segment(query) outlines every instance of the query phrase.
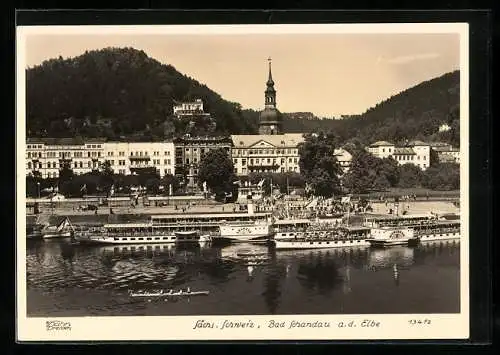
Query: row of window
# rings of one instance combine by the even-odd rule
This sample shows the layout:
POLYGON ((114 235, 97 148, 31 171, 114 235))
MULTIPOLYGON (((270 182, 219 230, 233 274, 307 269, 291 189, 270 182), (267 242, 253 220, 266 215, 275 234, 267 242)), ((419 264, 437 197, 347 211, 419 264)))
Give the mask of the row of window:
MULTIPOLYGON (((80 161, 81 162, 74 162, 74 164, 69 164, 70 169, 71 168, 98 168, 100 163, 96 162, 92 162, 90 161, 85 164, 84 163, 80 161)), ((64 165, 58 162, 47 162, 46 164, 46 168, 49 169, 61 169, 64 165)), ((30 169, 43 169, 43 164, 41 163, 32 162, 28 161, 27 164, 27 168, 30 169)))
POLYGON ((270 155, 291 154, 298 154, 298 150, 296 149, 249 149, 251 150, 245 149, 233 149, 234 155, 238 156, 245 155, 263 155, 265 154, 270 155))
MULTIPOLYGON (((112 151, 108 151, 107 154, 108 157, 110 157, 114 156, 114 152, 112 151)), ((118 156, 123 157, 121 156, 125 156, 125 152, 123 151, 119 151, 118 154, 118 156)))
MULTIPOLYGON (((265 158, 261 159, 257 158, 250 158, 249 160, 249 164, 251 165, 255 163, 256 164, 262 164, 269 163, 277 164, 277 159, 273 157, 271 162, 271 158, 265 158)), ((297 164, 298 162, 298 158, 288 158, 288 162, 297 164)), ((241 159, 241 166, 245 166, 247 162, 247 159, 241 159)), ((286 158, 281 158, 280 163, 281 161, 281 165, 286 163, 286 158)), ((238 159, 233 159, 233 162, 235 165, 238 164, 238 159)))
MULTIPOLYGON (((58 171, 54 172, 47 172, 46 174, 47 178, 57 178, 58 176, 58 171)), ((118 174, 122 174, 125 175, 127 174, 127 170, 125 169, 119 169, 117 170, 118 174)), ((169 175, 172 174, 172 170, 170 169, 164 169, 164 173, 169 175)))
MULTIPOLYGON (((83 158, 84 156, 84 152, 80 151, 76 152, 73 152, 73 154, 70 152, 47 152, 46 155, 47 158, 57 158, 55 157, 64 158, 72 158, 70 157, 79 158, 83 158)), ((42 153, 40 152, 28 152, 27 155, 28 158, 42 158, 42 153)), ((87 157, 101 157, 101 152, 97 152, 93 151, 95 152, 87 152, 87 157)))
MULTIPOLYGON (((247 172, 247 168, 241 168, 241 173, 242 175, 246 175, 248 171, 249 173, 258 172, 277 172, 277 170, 268 168, 267 169, 253 168, 249 168, 247 172)), ((298 167, 296 166, 294 167, 288 167, 288 172, 298 172, 298 167)), ((287 170, 283 167, 281 167, 279 171, 282 173, 285 173, 286 171, 287 170)), ((237 175, 238 173, 237 168, 235 168, 234 171, 237 175)))
MULTIPOLYGON (((86 163, 79 161, 69 165, 70 168, 99 168, 99 162, 93 162, 89 161, 86 163)), ((27 164, 28 169, 37 169, 35 168, 43 169, 43 163, 40 163, 28 161, 27 164)), ((46 162, 46 168, 48 169, 55 168, 59 169, 63 167, 63 164, 56 162, 46 162)), ((126 166, 126 160, 117 160, 116 163, 120 166, 126 166)), ((161 165, 161 159, 153 159, 153 165, 161 165)), ((148 165, 148 162, 143 163, 135 162, 137 163, 131 162, 131 166, 138 165, 148 165)), ((165 159, 164 162, 165 165, 171 165, 171 159, 165 159)), ((113 166, 115 165, 115 160, 109 160, 110 165, 113 166)))
MULTIPOLYGON (((134 152, 130 152, 130 156, 138 156, 142 157, 143 156, 147 157, 149 156, 149 152, 145 151, 138 151, 134 152)), ((153 156, 160 156, 160 152, 158 151, 154 151, 153 154, 153 156)), ((166 156, 170 156, 170 151, 165 151, 164 154, 166 156)), ((110 152, 108 153, 112 153, 114 152, 110 152)))
MULTIPOLYGON (((202 153, 200 154, 208 153, 212 148, 184 148, 185 153, 188 154, 193 154, 202 153)), ((182 154, 182 148, 178 148, 177 151, 178 155, 182 154)), ((223 147, 227 150, 229 150, 229 148, 227 147, 223 147)))
MULTIPOLYGON (((398 161, 404 160, 402 161, 407 160, 407 161, 411 160, 413 161, 416 156, 416 160, 420 160, 420 156, 408 155, 409 156, 403 155, 397 155, 393 157, 396 159, 394 160, 400 160, 398 161)), ((423 160, 426 160, 426 156, 422 156, 423 160)))

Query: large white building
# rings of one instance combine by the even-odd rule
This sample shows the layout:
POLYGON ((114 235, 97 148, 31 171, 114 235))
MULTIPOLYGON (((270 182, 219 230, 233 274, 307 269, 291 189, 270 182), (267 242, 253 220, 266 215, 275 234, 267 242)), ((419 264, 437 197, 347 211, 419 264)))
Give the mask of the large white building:
POLYGON ((40 173, 43 178, 56 178, 59 174, 59 170, 66 165, 72 169, 75 174, 84 174, 100 168, 105 161, 109 161, 114 172, 118 174, 130 174, 144 168, 156 168, 160 175, 175 174, 174 147, 173 142, 106 142, 102 140, 95 140, 89 139, 85 141, 73 138, 64 138, 60 139, 28 139, 26 145, 26 164, 27 174, 40 173))
POLYGON ((437 160, 441 163, 455 163, 460 164, 460 148, 454 147, 450 144, 438 142, 432 144, 432 150, 436 152, 437 160))
POLYGON ((110 162, 111 167, 116 174, 122 174, 126 175, 134 173, 138 173, 141 169, 155 168, 159 173, 161 177, 175 174, 175 151, 173 142, 105 142, 104 147, 106 160, 110 162))
POLYGON ((89 140, 85 141, 71 138, 51 139, 32 139, 28 138, 26 144, 26 154, 25 158, 27 174, 32 174, 38 171, 43 178, 53 178, 58 177, 60 169, 67 164, 76 174, 80 174, 88 172, 98 168, 104 161, 104 142, 97 140, 89 140))
POLYGON ((179 118, 187 116, 202 115, 211 115, 204 112, 204 107, 202 99, 197 99, 192 102, 182 102, 176 103, 173 107, 173 112, 175 116, 179 118))
POLYGON ((284 133, 286 134, 263 135, 231 135, 233 143, 232 156, 235 173, 240 176, 245 176, 253 172, 269 172, 273 173, 300 172, 299 163, 298 145, 304 141, 303 135, 295 133, 284 133))
POLYGON ((409 164, 413 164, 425 171, 430 166, 431 146, 429 143, 418 141, 409 142, 405 147, 398 147, 391 143, 386 141, 379 141, 372 144, 365 149, 378 158, 386 158, 391 157, 397 161, 399 165, 409 164))
POLYGON ((389 142, 385 141, 379 141, 370 145, 366 148, 368 152, 369 152, 373 155, 378 158, 386 158, 393 155, 395 147, 395 145, 389 142))

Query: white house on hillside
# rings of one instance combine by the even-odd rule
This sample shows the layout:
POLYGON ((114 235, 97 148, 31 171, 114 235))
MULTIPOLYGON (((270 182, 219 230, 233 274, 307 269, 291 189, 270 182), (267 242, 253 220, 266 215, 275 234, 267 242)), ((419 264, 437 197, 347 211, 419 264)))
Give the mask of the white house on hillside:
POLYGON ((409 164, 413 164, 424 170, 430 166, 431 144, 420 141, 415 141, 409 142, 405 147, 397 147, 392 143, 385 141, 380 141, 372 144, 366 148, 368 152, 379 158, 386 158, 391 157, 397 161, 399 165, 409 164))

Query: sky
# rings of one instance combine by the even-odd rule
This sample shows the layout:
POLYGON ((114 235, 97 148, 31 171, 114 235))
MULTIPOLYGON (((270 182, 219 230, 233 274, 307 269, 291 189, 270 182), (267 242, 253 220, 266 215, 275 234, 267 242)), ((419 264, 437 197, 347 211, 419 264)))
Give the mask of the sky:
POLYGON ((420 83, 460 68, 460 36, 455 33, 394 33, 262 34, 145 34, 136 33, 116 34, 103 32, 98 34, 75 34, 62 32, 47 34, 41 33, 26 35, 25 50, 25 66, 32 67, 50 58, 79 56, 87 50, 101 49, 107 47, 134 47, 162 63, 172 65, 179 71, 206 85, 227 100, 238 102, 245 108, 260 110, 264 107, 264 93, 268 72, 268 57, 272 58, 272 71, 277 93, 277 108, 283 112, 309 111, 321 117, 328 117, 363 113, 369 108, 395 94, 420 83))

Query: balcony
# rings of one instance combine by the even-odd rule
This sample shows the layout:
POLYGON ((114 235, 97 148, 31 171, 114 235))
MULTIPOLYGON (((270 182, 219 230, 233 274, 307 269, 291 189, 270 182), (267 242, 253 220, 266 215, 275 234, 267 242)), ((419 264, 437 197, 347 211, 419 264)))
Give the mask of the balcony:
POLYGON ((139 164, 134 164, 130 166, 131 171, 133 169, 139 168, 137 169, 150 168, 155 168, 155 166, 154 165, 150 165, 145 163, 137 163, 139 164))
POLYGON ((277 163, 249 163, 247 167, 253 169, 261 168, 266 169, 277 169, 281 166, 277 163))
POLYGON ((129 156, 129 159, 132 161, 147 161, 151 160, 151 157, 148 155, 144 156, 129 156))

